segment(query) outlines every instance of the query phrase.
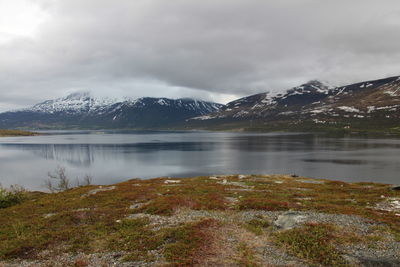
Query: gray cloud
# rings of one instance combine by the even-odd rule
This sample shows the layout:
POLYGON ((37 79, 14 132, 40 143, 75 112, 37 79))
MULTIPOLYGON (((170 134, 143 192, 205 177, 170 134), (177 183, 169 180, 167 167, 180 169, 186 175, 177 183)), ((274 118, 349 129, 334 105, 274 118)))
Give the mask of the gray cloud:
POLYGON ((199 1, 177 0, 111 0, 34 0, 49 16, 33 38, 16 38, 11 41, 0 44, 0 110, 31 104, 44 99, 60 96, 79 89, 88 89, 99 95, 118 96, 140 96, 195 97, 218 101, 268 90, 282 90, 316 78, 339 84, 400 74, 400 2, 395 0, 355 0, 351 1, 337 0, 281 0, 271 1, 249 0, 207 0, 199 1))

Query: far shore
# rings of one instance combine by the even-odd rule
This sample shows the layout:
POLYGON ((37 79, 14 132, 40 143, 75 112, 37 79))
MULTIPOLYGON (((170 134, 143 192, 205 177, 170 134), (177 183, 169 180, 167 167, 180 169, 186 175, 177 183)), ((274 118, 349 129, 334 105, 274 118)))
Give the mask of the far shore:
POLYGON ((34 132, 28 131, 18 130, 0 129, 0 137, 4 137, 21 136, 35 136, 40 135, 42 134, 34 132))

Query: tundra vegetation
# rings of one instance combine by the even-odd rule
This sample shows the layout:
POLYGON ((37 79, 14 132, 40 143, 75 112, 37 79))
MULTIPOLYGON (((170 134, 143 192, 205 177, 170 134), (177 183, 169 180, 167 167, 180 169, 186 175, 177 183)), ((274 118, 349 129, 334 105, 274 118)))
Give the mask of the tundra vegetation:
POLYGON ((115 264, 119 266, 190 266, 195 265, 224 266, 358 266, 363 264, 382 263, 395 265, 400 262, 400 205, 400 191, 391 189, 389 185, 373 183, 349 183, 283 175, 225 175, 175 179, 158 178, 147 180, 134 179, 110 186, 87 185, 52 193, 22 191, 22 199, 0 208, 0 265, 13 266, 97 266, 115 264))

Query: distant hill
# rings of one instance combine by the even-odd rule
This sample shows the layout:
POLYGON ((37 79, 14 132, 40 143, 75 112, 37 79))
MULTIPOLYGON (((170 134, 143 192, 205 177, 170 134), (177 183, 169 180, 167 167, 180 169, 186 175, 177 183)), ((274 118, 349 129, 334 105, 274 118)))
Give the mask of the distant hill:
POLYGON ((53 100, 48 100, 29 108, 15 111, 0 113, 0 128, 31 128, 35 129, 58 128, 157 128, 170 126, 189 118, 204 115, 218 110, 223 105, 215 103, 186 98, 182 99, 154 98, 147 97, 122 101, 95 98, 87 93, 75 93, 66 97, 53 100))

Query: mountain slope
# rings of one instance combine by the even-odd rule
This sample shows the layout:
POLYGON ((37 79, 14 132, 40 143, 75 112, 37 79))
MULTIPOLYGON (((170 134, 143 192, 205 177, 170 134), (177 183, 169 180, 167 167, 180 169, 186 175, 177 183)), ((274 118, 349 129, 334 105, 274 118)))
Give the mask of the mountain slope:
POLYGON ((307 129, 322 127, 369 129, 382 127, 389 128, 395 128, 400 126, 400 77, 396 77, 358 83, 340 87, 330 88, 319 81, 312 81, 286 91, 285 93, 272 95, 268 93, 262 93, 239 99, 229 103, 216 112, 194 118, 188 121, 189 127, 212 128, 244 128, 275 129, 300 128, 307 125, 307 129))
POLYGON ((192 117, 204 115, 218 110, 222 105, 215 103, 190 99, 146 98, 142 98, 131 100, 119 101, 108 99, 102 99, 94 98, 87 93, 76 93, 63 98, 52 100, 48 100, 26 109, 2 113, 0 115, 0 128, 148 128, 167 127, 184 120, 192 117))

